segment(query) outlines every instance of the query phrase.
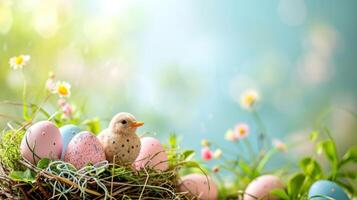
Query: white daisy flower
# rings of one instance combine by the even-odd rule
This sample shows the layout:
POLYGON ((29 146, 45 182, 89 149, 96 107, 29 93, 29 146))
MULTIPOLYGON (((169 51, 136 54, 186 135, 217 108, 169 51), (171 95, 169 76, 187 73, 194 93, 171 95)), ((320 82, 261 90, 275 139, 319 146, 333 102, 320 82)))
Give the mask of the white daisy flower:
POLYGON ((10 66, 13 70, 21 69, 29 62, 30 58, 30 56, 28 55, 18 55, 20 56, 15 56, 11 58, 10 58, 9 62, 10 66))

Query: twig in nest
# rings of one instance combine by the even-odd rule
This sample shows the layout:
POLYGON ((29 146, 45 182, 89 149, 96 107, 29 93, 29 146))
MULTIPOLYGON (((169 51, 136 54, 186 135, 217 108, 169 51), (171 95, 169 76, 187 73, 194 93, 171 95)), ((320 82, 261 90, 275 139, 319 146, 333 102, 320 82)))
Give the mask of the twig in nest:
POLYGON ((23 193, 25 200, 28 200, 28 196, 26 192, 24 191, 22 187, 19 187, 19 190, 23 193))
POLYGON ((42 194, 48 199, 52 198, 51 197, 51 195, 47 192, 46 191, 42 185, 42 183, 40 181, 40 177, 38 174, 36 177, 36 183, 41 193, 42 194))
MULTIPOLYGON (((113 195, 112 196, 113 191, 113 187, 114 175, 114 166, 112 167, 111 176, 112 174, 111 179, 110 194, 110 199, 112 199, 113 195)), ((117 163, 115 162, 116 160, 116 155, 114 155, 113 162, 113 163, 117 163)))
POLYGON ((139 197, 139 199, 141 199, 146 186, 149 179, 149 175, 145 167, 144 166, 144 170, 147 176, 146 177, 146 178, 143 188, 139 197))

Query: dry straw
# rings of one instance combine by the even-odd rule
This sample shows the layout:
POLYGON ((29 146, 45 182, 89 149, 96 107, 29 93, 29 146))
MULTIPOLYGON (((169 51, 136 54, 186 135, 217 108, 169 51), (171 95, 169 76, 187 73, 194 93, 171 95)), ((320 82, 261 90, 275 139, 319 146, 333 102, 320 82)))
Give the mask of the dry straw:
POLYGON ((77 171, 71 164, 60 161, 51 162, 45 169, 41 169, 24 160, 20 160, 19 163, 37 174, 33 182, 27 183, 21 183, 13 180, 8 176, 9 172, 0 166, 0 198, 17 199, 34 199, 38 200, 45 199, 104 199, 102 200, 121 199, 189 199, 186 194, 176 190, 178 182, 178 169, 182 166, 178 165, 173 167, 164 172, 158 172, 152 169, 146 168, 140 171, 135 170, 130 167, 125 167, 116 165, 106 162, 102 162, 92 166, 87 166, 77 171))

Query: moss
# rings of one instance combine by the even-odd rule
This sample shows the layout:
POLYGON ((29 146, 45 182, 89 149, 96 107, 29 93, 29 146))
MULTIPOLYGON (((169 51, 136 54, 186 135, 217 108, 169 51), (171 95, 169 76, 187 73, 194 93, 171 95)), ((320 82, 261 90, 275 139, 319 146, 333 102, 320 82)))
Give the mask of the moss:
POLYGON ((20 152, 20 144, 23 137, 25 133, 24 131, 9 130, 9 131, 2 132, 4 133, 0 136, 0 160, 3 166, 6 168, 14 170, 18 170, 22 168, 21 165, 18 165, 18 162, 21 157, 20 152))

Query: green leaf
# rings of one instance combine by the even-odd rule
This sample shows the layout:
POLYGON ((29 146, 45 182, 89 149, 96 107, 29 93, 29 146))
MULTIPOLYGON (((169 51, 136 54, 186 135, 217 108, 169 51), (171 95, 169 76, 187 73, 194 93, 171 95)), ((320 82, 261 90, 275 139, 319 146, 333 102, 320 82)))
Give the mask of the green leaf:
POLYGON ((35 182, 35 174, 28 169, 24 170, 26 171, 14 171, 9 174, 9 176, 12 180, 20 182, 33 183, 35 182))
POLYGON ((86 125, 91 132, 96 134, 100 132, 101 129, 100 122, 99 118, 92 118, 94 119, 89 119, 82 122, 82 124, 86 125))
POLYGON ((187 161, 183 162, 183 163, 185 167, 196 167, 201 168, 199 164, 200 163, 198 163, 194 161, 187 161))
POLYGON ((176 134, 170 134, 169 139, 169 144, 171 148, 176 148, 177 146, 177 138, 176 134))
POLYGON ((315 130, 316 131, 312 131, 309 136, 309 138, 311 141, 315 141, 318 137, 319 135, 319 131, 315 130))
POLYGON ((340 167, 344 165, 349 163, 350 162, 357 163, 357 146, 353 146, 351 147, 350 147, 342 158, 342 159, 339 164, 340 167))
POLYGON ((284 200, 288 200, 290 199, 288 195, 284 189, 280 189, 281 188, 277 189, 272 189, 274 190, 270 191, 270 194, 274 196, 279 198, 280 199, 284 200))
POLYGON ((204 175, 207 175, 207 172, 202 168, 198 162, 192 161, 184 161, 183 163, 182 161, 183 166, 187 167, 191 167, 199 169, 204 175))
POLYGON ((326 158, 330 163, 332 168, 331 173, 332 179, 335 179, 336 174, 338 170, 338 166, 339 164, 338 159, 338 155, 336 147, 334 141, 331 139, 330 139, 323 141, 319 142, 316 146, 317 152, 319 154, 324 153, 324 154, 326 158))
POLYGON ((338 177, 347 178, 351 179, 355 181, 357 180, 357 171, 344 171, 342 172, 338 172, 337 175, 338 177))
POLYGON ((305 180, 305 175, 300 173, 298 174, 297 174, 291 178, 287 185, 288 193, 290 197, 290 198, 295 199, 299 196, 300 190, 302 187, 305 180))
POLYGON ((9 175, 10 178, 14 180, 21 180, 23 175, 23 172, 21 171, 12 171, 9 175))
POLYGON ((45 158, 41 159, 37 164, 37 167, 41 169, 43 169, 47 168, 51 161, 51 160, 47 158, 45 158))
POLYGON ((323 142, 318 142, 316 145, 316 153, 320 155, 323 153, 323 142))
POLYGON ((260 174, 266 165, 271 159, 272 157, 277 151, 276 149, 273 149, 271 150, 266 154, 264 156, 259 162, 256 170, 258 174, 259 173, 260 174))
POLYGON ((238 165, 245 174, 246 172, 246 174, 251 176, 252 175, 252 171, 250 166, 242 160, 241 159, 238 163, 238 165))
POLYGON ((330 161, 334 163, 337 162, 338 158, 337 152, 334 144, 332 140, 328 140, 324 141, 322 145, 323 145, 323 150, 325 154, 325 155, 330 161))
POLYGON ((302 159, 299 164, 302 170, 304 171, 305 175, 310 177, 314 180, 318 179, 322 177, 322 169, 318 162, 315 160, 309 157, 305 157, 307 158, 302 159))
POLYGON ((193 150, 186 150, 182 153, 183 157, 183 161, 184 160, 188 161, 191 160, 195 153, 195 151, 193 150))

